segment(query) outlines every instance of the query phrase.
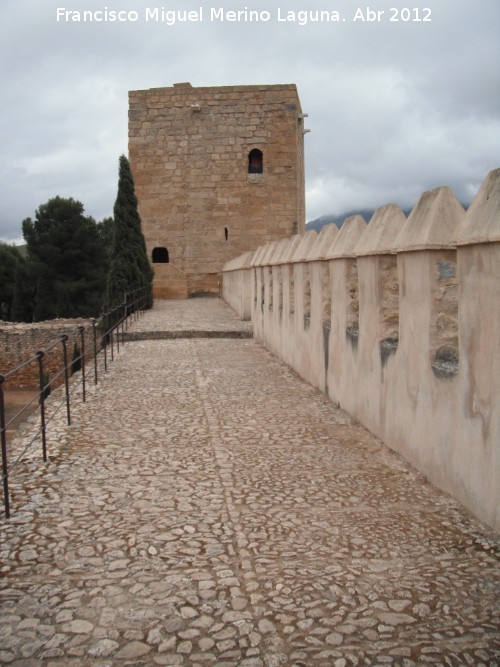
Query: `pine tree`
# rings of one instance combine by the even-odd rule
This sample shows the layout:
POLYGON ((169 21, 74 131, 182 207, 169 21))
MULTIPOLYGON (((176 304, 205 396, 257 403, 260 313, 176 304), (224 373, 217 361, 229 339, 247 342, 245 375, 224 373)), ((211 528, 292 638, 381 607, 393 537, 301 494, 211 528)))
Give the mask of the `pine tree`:
POLYGON ((21 266, 24 266, 25 261, 18 248, 0 241, 0 319, 11 321, 15 321, 13 314, 13 307, 15 299, 16 285, 21 266))
POLYGON ((89 317, 98 315, 102 306, 105 283, 105 251, 102 245, 97 225, 91 217, 84 216, 83 204, 71 198, 54 197, 37 209, 34 220, 27 218, 22 224, 24 237, 27 243, 28 259, 28 270, 35 290, 33 320, 37 321, 59 317, 89 317))
POLYGON ((125 293, 142 287, 146 287, 147 295, 147 306, 152 307, 152 284, 153 272, 148 259, 145 242, 142 232, 137 199, 135 193, 134 183, 128 159, 123 155, 119 158, 119 176, 117 197, 114 207, 111 262, 108 278, 106 304, 108 308, 123 302, 125 293))
POLYGON ((11 320, 15 322, 33 322, 35 292, 30 273, 28 263, 23 257, 23 261, 19 262, 16 269, 11 310, 11 320))

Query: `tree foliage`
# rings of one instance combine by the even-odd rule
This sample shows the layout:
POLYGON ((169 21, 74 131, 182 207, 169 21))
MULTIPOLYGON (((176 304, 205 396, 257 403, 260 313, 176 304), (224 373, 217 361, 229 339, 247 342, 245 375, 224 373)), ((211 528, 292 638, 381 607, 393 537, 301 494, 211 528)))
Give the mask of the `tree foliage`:
POLYGON ((23 234, 27 244, 29 273, 34 289, 33 321, 62 317, 89 317, 98 315, 101 309, 105 283, 106 257, 98 226, 91 217, 84 216, 84 209, 81 203, 71 198, 67 199, 56 196, 37 209, 34 220, 27 218, 22 223, 23 234))
POLYGON ((33 316, 35 292, 30 270, 29 263, 23 256, 21 261, 17 266, 17 270, 15 276, 13 291, 13 297, 11 311, 9 320, 17 322, 28 322, 33 320, 33 316))
POLYGON ((145 242, 142 232, 134 183, 129 163, 126 157, 122 155, 119 160, 119 175, 118 190, 114 210, 111 248, 112 248, 106 298, 107 308, 122 302, 125 293, 145 286, 148 296, 148 306, 152 306, 152 284, 153 272, 148 259, 145 242))
POLYGON ((113 217, 96 224, 92 217, 85 216, 83 204, 71 198, 54 197, 36 210, 34 219, 28 218, 23 221, 22 228, 26 244, 26 258, 16 247, 0 242, 0 319, 15 321, 37 321, 62 317, 91 317, 100 315, 104 309, 123 303, 125 293, 143 287, 147 289, 148 305, 152 306, 152 269, 149 263, 139 215, 132 174, 127 158, 122 155, 119 161, 119 182, 113 217))
POLYGON ((25 270, 25 266, 26 262, 19 249, 15 246, 0 242, 0 319, 10 321, 14 320, 13 313, 15 306, 16 294, 19 290, 19 283, 25 270))

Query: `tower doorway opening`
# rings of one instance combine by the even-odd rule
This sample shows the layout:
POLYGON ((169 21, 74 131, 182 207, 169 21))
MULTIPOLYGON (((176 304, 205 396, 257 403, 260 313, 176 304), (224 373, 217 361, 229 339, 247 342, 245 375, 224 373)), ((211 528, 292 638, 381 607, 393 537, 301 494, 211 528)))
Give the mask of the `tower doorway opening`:
POLYGON ((155 247, 152 252, 152 263, 169 263, 169 255, 167 247, 155 247))

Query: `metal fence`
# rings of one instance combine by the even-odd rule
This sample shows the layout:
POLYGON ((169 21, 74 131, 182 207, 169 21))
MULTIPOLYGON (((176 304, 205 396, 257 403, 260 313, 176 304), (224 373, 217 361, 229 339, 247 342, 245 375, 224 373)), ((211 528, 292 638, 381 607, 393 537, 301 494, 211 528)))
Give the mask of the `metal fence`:
POLYGON ((15 469, 29 450, 38 442, 41 447, 41 457, 45 463, 47 459, 47 431, 53 419, 60 409, 65 409, 67 425, 71 425, 71 403, 79 392, 82 402, 86 401, 87 385, 89 381, 97 385, 100 373, 107 372, 109 364, 120 351, 121 338, 128 327, 129 321, 137 319, 147 306, 147 291, 145 287, 126 294, 122 303, 106 312, 97 320, 93 320, 87 326, 79 325, 77 339, 80 343, 78 354, 69 359, 68 350, 68 335, 63 335, 22 363, 4 374, 0 374, 0 425, 3 497, 6 518, 10 518, 10 504, 9 479, 15 469), (5 391, 8 387, 9 380, 14 382, 17 374, 29 365, 36 365, 38 373, 38 390, 32 398, 24 404, 16 414, 7 420, 5 405, 5 391), (37 404, 40 418, 39 427, 10 462, 7 442, 7 432, 14 422, 27 416, 37 404), (60 349, 58 369, 49 377, 44 364, 44 359, 48 353, 56 354, 60 349), (48 399, 53 389, 64 385, 62 397, 58 402, 53 396, 48 404, 48 399), (78 378, 70 382, 70 378, 77 368, 81 372, 78 378), (91 345, 89 350, 88 339, 89 328, 91 345), (49 404, 51 409, 47 410, 49 404))

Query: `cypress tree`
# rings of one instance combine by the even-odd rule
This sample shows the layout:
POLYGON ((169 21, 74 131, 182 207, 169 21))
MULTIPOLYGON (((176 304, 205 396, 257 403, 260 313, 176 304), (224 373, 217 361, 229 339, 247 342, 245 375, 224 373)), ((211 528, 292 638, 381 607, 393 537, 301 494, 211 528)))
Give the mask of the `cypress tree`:
POLYGON ((119 159, 119 170, 118 191, 113 213, 112 251, 108 279, 106 304, 108 308, 123 302, 124 293, 143 287, 147 289, 147 306, 152 307, 152 285, 153 271, 148 260, 146 245, 142 231, 134 183, 128 159, 123 154, 119 159))

